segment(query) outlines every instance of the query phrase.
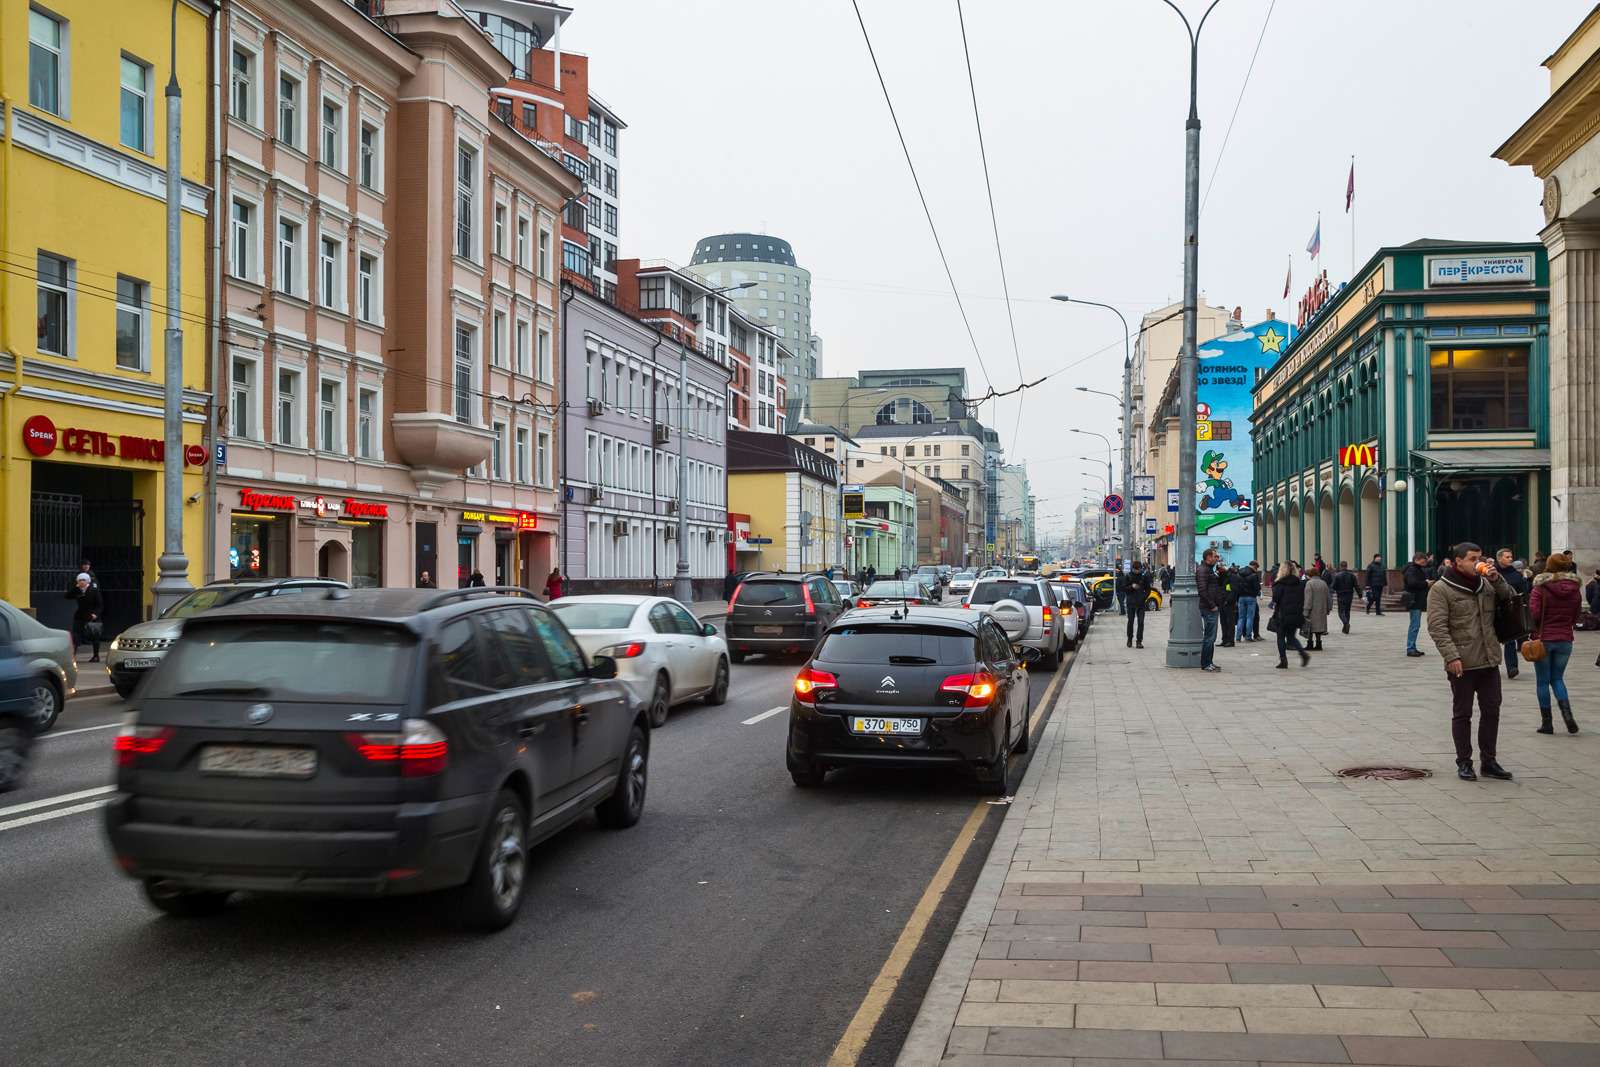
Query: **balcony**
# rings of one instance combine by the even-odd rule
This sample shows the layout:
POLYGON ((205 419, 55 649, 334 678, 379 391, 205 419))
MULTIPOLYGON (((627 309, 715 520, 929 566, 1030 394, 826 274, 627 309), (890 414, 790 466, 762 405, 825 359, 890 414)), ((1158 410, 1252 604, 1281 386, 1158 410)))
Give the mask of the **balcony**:
POLYGON ((391 424, 396 450, 401 460, 412 468, 412 477, 422 496, 429 497, 439 486, 455 479, 468 469, 483 462, 489 457, 495 439, 491 428, 457 422, 451 415, 438 412, 409 412, 394 414, 391 424))

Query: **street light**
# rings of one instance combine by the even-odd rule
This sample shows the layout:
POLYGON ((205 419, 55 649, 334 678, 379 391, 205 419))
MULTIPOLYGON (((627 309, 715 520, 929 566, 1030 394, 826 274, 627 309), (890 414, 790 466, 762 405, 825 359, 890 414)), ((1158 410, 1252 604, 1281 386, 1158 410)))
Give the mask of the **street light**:
MULTIPOLYGON (((846 463, 841 463, 838 473, 836 532, 836 556, 842 569, 849 574, 849 568, 844 557, 844 524, 843 487, 846 475, 846 463)), ((834 429, 843 434, 849 434, 848 428, 842 426, 844 410, 851 400, 850 391, 847 385, 843 398, 837 408, 834 429)), ((888 388, 877 388, 863 394, 869 396, 889 392, 888 388)), ((848 456, 848 451, 841 438, 840 443, 840 456, 848 456)), ((902 470, 902 492, 904 490, 902 470)), ((744 283, 750 285, 756 283, 744 283)))
POLYGON ((1121 396, 1083 386, 1076 386, 1077 391, 1096 394, 1120 401, 1122 409, 1122 493, 1125 503, 1125 517, 1123 525, 1126 532, 1124 550, 1129 550, 1133 543, 1132 529, 1133 515, 1132 459, 1131 378, 1131 334, 1125 316, 1113 305, 1096 301, 1074 298, 1066 294, 1055 294, 1052 299, 1065 303, 1073 303, 1102 308, 1116 314, 1123 327, 1125 344, 1125 355, 1121 396))
MULTIPOLYGON (((1115 484, 1113 476, 1112 449, 1112 444, 1107 436, 1094 431, 1089 431, 1073 427, 1071 432, 1098 437, 1105 442, 1107 450, 1106 467, 1107 497, 1111 492, 1111 486, 1115 484)), ((1106 522, 1108 539, 1116 522, 1115 518, 1108 513, 1106 522)), ((1124 496, 1124 507, 1126 507, 1126 496, 1124 496)), ((1089 457, 1079 457, 1085 459, 1089 457)))
MULTIPOLYGON (((1200 123, 1197 105, 1198 40, 1206 21, 1220 0, 1212 0, 1196 26, 1192 24, 1172 0, 1163 0, 1182 20, 1190 42, 1190 82, 1189 109, 1186 126, 1183 343, 1179 363, 1179 447, 1178 468, 1180 484, 1194 476, 1196 461, 1198 244, 1200 123)), ((1179 493, 1179 509, 1173 557, 1175 573, 1169 638, 1166 661, 1170 667, 1199 667, 1202 642, 1201 621, 1195 600, 1196 499, 1192 490, 1179 493)))

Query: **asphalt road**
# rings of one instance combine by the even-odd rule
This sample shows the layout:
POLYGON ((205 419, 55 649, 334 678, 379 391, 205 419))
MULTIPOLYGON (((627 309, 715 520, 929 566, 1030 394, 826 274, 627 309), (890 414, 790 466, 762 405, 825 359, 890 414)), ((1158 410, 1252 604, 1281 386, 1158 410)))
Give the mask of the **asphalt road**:
MULTIPOLYGON (((74 701, 41 746, 27 787, 0 798, 0 968, 7 987, 2 1061, 21 1064, 383 1063, 388 1064, 823 1064, 838 1042, 962 826, 985 800, 969 780, 945 774, 853 770, 834 773, 819 791, 794 789, 783 764, 784 712, 747 725, 742 721, 786 704, 796 663, 756 659, 734 669, 733 694, 725 707, 681 707, 654 737, 646 814, 633 829, 613 833, 588 818, 539 847, 520 922, 498 935, 464 935, 447 922, 434 898, 327 902, 240 896, 220 918, 184 922, 158 916, 110 863, 95 802, 110 780, 110 745, 123 705, 113 696, 74 701)), ((993 805, 859 1061, 892 1063, 1005 810, 993 805)), ((1039 670, 1031 680, 1035 704, 1054 675, 1039 670)))

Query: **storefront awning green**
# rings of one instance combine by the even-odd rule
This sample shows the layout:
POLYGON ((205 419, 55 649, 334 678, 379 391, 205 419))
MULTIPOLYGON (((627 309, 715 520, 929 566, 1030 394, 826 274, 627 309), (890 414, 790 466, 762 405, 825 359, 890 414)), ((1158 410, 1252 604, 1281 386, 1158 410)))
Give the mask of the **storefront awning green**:
POLYGON ((1550 465, 1550 451, 1546 448, 1501 447, 1497 448, 1464 448, 1417 450, 1411 454, 1439 472, 1468 472, 1477 473, 1500 472, 1517 472, 1548 469, 1550 465))

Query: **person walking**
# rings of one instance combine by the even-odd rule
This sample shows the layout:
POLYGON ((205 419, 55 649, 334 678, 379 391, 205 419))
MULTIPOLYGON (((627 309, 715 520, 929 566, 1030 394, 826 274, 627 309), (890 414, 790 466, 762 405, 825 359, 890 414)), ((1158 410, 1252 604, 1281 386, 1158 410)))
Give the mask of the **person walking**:
POLYGON ((103 599, 99 588, 88 571, 81 571, 76 576, 73 586, 66 591, 64 598, 77 601, 73 617, 73 629, 79 644, 89 643, 93 651, 89 662, 99 662, 99 649, 103 634, 103 599))
POLYGON ((558 568, 552 568, 543 591, 547 600, 552 600, 560 599, 564 594, 564 579, 558 568))
POLYGON ((1222 593, 1216 570, 1218 555, 1215 549, 1207 548, 1203 554, 1202 561, 1195 569, 1195 580, 1197 595, 1197 603, 1202 622, 1201 669, 1208 672, 1217 672, 1221 670, 1214 662, 1214 653, 1216 644, 1222 593))
POLYGON ((1321 568, 1312 570, 1305 583, 1304 602, 1305 625, 1309 651, 1323 651, 1323 637, 1327 634, 1331 599, 1329 586, 1323 577, 1321 568))
POLYGON ((1481 546, 1469 541, 1455 545, 1438 581, 1431 586, 1427 600, 1428 630, 1443 660, 1452 693, 1452 732, 1460 779, 1477 781, 1472 759, 1471 724, 1474 696, 1479 708, 1478 743, 1480 769, 1485 776, 1506 781, 1514 777, 1497 762, 1496 749, 1502 692, 1499 668, 1502 650, 1493 625, 1497 603, 1510 600, 1515 594, 1491 561, 1483 557, 1481 546))
POLYGON ((1130 570, 1119 555, 1115 560, 1113 568, 1114 580, 1114 590, 1119 614, 1126 614, 1127 608, 1125 582, 1130 570))
POLYGON ((1343 634, 1350 634, 1350 622, 1353 599, 1359 583, 1355 573, 1349 569, 1348 561, 1341 561, 1329 584, 1331 592, 1335 600, 1343 634))
POLYGON ((1588 610, 1591 614, 1600 615, 1600 569, 1596 569, 1594 576, 1587 584, 1584 591, 1588 610))
POLYGON ((1554 553, 1547 558, 1545 571, 1534 576, 1528 607, 1535 626, 1530 637, 1543 643, 1545 655, 1534 661, 1537 698, 1542 722, 1537 732, 1552 735, 1551 692, 1553 692, 1568 734, 1578 732, 1564 680, 1564 673, 1571 655, 1575 635, 1574 628, 1583 603, 1576 569, 1569 554, 1554 553))
POLYGON ((1144 569, 1140 561, 1134 560, 1124 586, 1128 606, 1127 621, 1127 639, 1129 647, 1143 648, 1142 638, 1149 594, 1152 588, 1152 575, 1144 569))
POLYGON ((1263 590, 1263 581, 1266 576, 1258 561, 1252 560, 1249 564, 1249 570, 1251 575, 1253 592, 1252 599, 1257 600, 1257 604, 1251 610, 1252 641, 1259 642, 1261 638, 1261 615, 1258 602, 1263 590))
POLYGON ((1219 569, 1219 579, 1223 593, 1219 621, 1219 644, 1223 647, 1236 647, 1236 633, 1239 610, 1239 594, 1240 570, 1232 564, 1224 564, 1219 569))
POLYGON ((1382 596, 1386 586, 1387 572, 1380 553, 1375 553, 1365 571, 1366 585, 1366 613, 1374 613, 1383 616, 1382 596))
MULTIPOLYGON (((1164 601, 1171 591, 1174 581, 1174 569, 1169 565, 1164 565, 1160 570, 1160 584, 1164 601)), ((1600 578, 1600 572, 1597 572, 1597 578, 1600 578)))
POLYGON ((1429 554, 1417 551, 1402 572, 1402 599, 1408 609, 1410 618, 1407 635, 1406 652, 1407 657, 1421 657, 1426 654, 1417 648, 1417 642, 1432 580, 1428 566, 1429 554))
POLYGON ((417 588, 422 589, 431 589, 435 588, 435 584, 428 570, 422 570, 419 574, 417 582, 417 588))
POLYGON ((1259 571, 1254 560, 1247 567, 1238 569, 1234 577, 1237 617, 1235 639, 1253 642, 1258 640, 1255 632, 1258 625, 1259 598, 1261 591, 1259 571))
POLYGON ((1304 621, 1304 603, 1305 587, 1297 564, 1286 560, 1279 568, 1271 588, 1271 604, 1274 611, 1268 628, 1276 631, 1279 660, 1275 667, 1287 670, 1287 650, 1292 648, 1298 653, 1302 667, 1306 666, 1311 658, 1299 641, 1298 632, 1304 621))
POLYGON ((469 576, 468 587, 479 588, 485 587, 486 583, 483 575, 480 570, 474 569, 469 576))
MULTIPOLYGON (((1502 547, 1495 553, 1495 566, 1521 602, 1523 607, 1527 606, 1532 584, 1524 574, 1510 547, 1502 547)), ((1502 649, 1507 679, 1514 679, 1520 674, 1518 652, 1521 638, 1517 637, 1502 642, 1502 649)), ((1537 565, 1533 573, 1541 573, 1544 569, 1543 557, 1536 555, 1537 565)))

